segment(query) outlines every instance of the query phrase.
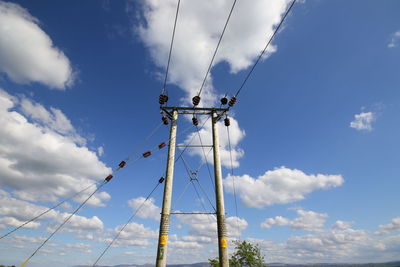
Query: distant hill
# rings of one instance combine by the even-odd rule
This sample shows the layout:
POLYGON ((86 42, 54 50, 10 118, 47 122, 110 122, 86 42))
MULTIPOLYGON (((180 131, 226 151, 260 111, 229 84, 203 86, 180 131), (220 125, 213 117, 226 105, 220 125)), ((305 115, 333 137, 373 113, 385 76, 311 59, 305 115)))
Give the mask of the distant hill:
MULTIPOLYGON (((207 267, 211 266, 207 263, 203 262, 204 263, 185 264, 179 264, 167 265, 167 267, 207 267)), ((133 264, 121 264, 123 265, 106 266, 102 266, 98 265, 95 267, 155 267, 155 265, 153 264, 145 264, 141 265, 133 264)), ((77 266, 72 266, 75 267, 92 267, 88 265, 79 265, 77 266)))
MULTIPOLYGON (((358 264, 336 263, 325 263, 305 264, 296 264, 274 263, 267 263, 268 267, 400 267, 400 261, 395 261, 397 262, 375 263, 358 264)), ((183 264, 167 265, 167 267, 209 267, 210 265, 204 261, 203 263, 187 264, 183 264)), ((99 267, 155 267, 155 265, 153 264, 135 265, 137 264, 124 264, 126 265, 103 266, 96 266, 99 267)), ((87 265, 80 265, 78 266, 72 266, 75 267, 92 267, 87 265)))
POLYGON ((268 263, 267 265, 270 267, 400 267, 400 261, 395 261, 397 262, 376 263, 355 264, 353 263, 325 263, 305 264, 295 264, 275 263, 268 263))
POLYGON ((396 262, 376 263, 355 264, 353 263, 325 263, 305 264, 294 264, 274 263, 269 263, 268 266, 271 267, 400 267, 400 261, 394 261, 396 262))

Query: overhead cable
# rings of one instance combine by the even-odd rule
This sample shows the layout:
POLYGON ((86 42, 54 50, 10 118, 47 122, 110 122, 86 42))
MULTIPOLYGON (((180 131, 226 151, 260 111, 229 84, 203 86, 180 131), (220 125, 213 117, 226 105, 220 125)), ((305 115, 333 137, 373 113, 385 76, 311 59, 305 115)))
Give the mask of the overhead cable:
POLYGON ((127 222, 118 232, 113 239, 103 251, 100 255, 96 260, 92 266, 92 267, 96 266, 96 265, 98 262, 104 255, 112 245, 118 238, 122 232, 123 232, 126 227, 133 219, 141 209, 143 206, 148 200, 157 188, 164 180, 164 178, 161 178, 158 182, 157 184, 148 195, 146 198, 131 216, 127 222))
POLYGON ((215 186, 211 172, 207 156, 205 152, 204 147, 200 133, 200 131, 198 127, 196 125, 196 128, 199 139, 201 146, 202 151, 204 159, 205 163, 206 161, 206 167, 207 165, 208 172, 211 182, 212 186, 213 184, 213 188, 215 191, 215 186))
POLYGON ((72 196, 68 198, 67 198, 55 205, 47 209, 41 213, 27 221, 16 227, 12 230, 0 237, 0 239, 1 239, 7 236, 23 227, 28 224, 35 221, 52 210, 53 210, 60 206, 66 202, 74 198, 83 192, 87 190, 91 187, 99 183, 97 182, 95 183, 93 183, 87 187, 76 193, 72 196))
POLYGON ((239 225, 238 221, 239 219, 238 214, 238 210, 237 199, 236 190, 235 179, 233 171, 233 163, 232 150, 230 134, 230 131, 228 126, 226 126, 227 131, 228 141, 230 156, 230 165, 232 181, 234 197, 235 210, 236 220, 236 225, 238 233, 239 231, 239 225))
POLYGON ((197 95, 199 98, 201 94, 201 93, 207 79, 208 75, 210 71, 214 60, 218 50, 223 37, 228 24, 235 6, 237 1, 238 0, 234 0, 231 8, 227 19, 224 26, 223 30, 221 34, 215 50, 211 60, 204 78, 201 86, 197 95))
POLYGON ((175 17, 173 29, 170 45, 169 53, 168 58, 166 71, 164 80, 163 87, 161 93, 162 94, 167 94, 166 86, 168 75, 170 63, 173 46, 175 35, 176 26, 178 17, 180 4, 180 0, 178 0, 175 17))
POLYGON ((21 266, 22 267, 24 267, 35 254, 52 238, 68 221, 85 205, 89 199, 105 185, 110 180, 104 180, 96 189, 96 190, 91 193, 74 211, 74 212, 69 215, 50 235, 49 237, 44 240, 41 244, 24 262, 21 266))
MULTIPOLYGON (((236 98, 246 83, 250 76, 261 59, 272 41, 282 25, 286 18, 290 12, 296 1, 297 0, 293 0, 288 8, 285 13, 280 22, 274 31, 272 35, 262 51, 250 70, 239 88, 236 93, 234 97, 236 103, 236 98)), ((234 105, 230 105, 228 106, 232 106, 234 105)))

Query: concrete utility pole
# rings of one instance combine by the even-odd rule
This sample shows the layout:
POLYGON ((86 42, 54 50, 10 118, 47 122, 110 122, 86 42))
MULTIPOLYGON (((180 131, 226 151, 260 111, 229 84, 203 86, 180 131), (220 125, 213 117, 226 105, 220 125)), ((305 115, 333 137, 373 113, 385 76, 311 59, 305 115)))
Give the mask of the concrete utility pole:
POLYGON ((170 132, 169 146, 167 162, 167 166, 164 191, 164 196, 163 200, 161 217, 160 224, 158 246, 157 254, 156 267, 165 267, 166 265, 168 236, 169 230, 169 222, 171 206, 172 191, 175 154, 176 141, 177 123, 178 114, 177 110, 173 110, 172 114, 172 118, 170 132))
MULTIPOLYGON (((166 267, 167 247, 169 228, 169 220, 171 213, 171 201, 172 193, 173 175, 175 156, 176 138, 178 113, 181 114, 204 115, 211 116, 212 120, 212 131, 214 158, 215 188, 217 212, 216 210, 217 220, 218 243, 219 251, 219 263, 220 267, 229 267, 226 226, 225 223, 225 215, 223 189, 219 147, 219 142, 217 122, 221 117, 225 115, 228 109, 224 108, 204 108, 182 107, 161 107, 163 113, 167 114, 172 119, 171 123, 169 147, 167 163, 167 167, 164 192, 159 234, 158 246, 156 263, 156 267, 166 267)), ((210 214, 208 213, 178 213, 174 212, 171 214, 210 214)), ((197 145, 192 145, 188 144, 187 147, 200 147, 197 145)))
POLYGON ((214 167, 215 181, 216 207, 217 209, 217 228, 218 234, 219 256, 219 263, 220 267, 228 267, 229 265, 228 253, 227 242, 227 237, 225 221, 224 197, 223 192, 222 175, 220 157, 219 148, 218 121, 218 115, 214 110, 212 113, 212 126, 213 148, 214 167))

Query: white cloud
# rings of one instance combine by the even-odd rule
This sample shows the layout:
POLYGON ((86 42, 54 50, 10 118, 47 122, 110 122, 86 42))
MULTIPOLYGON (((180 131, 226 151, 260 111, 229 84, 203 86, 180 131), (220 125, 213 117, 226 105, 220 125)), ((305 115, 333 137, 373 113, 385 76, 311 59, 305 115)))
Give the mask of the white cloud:
MULTIPOLYGON (((343 184, 344 180, 341 175, 326 175, 322 174, 312 175, 314 174, 308 175, 300 170, 294 169, 289 169, 285 167, 280 167, 266 173, 256 178, 253 178, 248 175, 239 176, 235 176, 236 192, 244 203, 246 205, 250 207, 260 208, 276 204, 284 204, 301 200, 305 198, 305 195, 319 189, 327 189, 339 186, 343 184)), ((225 189, 232 194, 233 191, 232 176, 228 175, 224 182, 225 189)))
POLYGON ((393 48, 398 46, 398 43, 400 39, 400 31, 396 31, 398 32, 393 33, 391 37, 391 39, 388 45, 389 48, 393 48))
POLYGON ((203 247, 203 245, 202 245, 197 242, 193 241, 184 241, 178 240, 180 241, 171 241, 169 244, 169 245, 171 248, 186 249, 190 250, 191 249, 202 249, 203 247))
MULTIPOLYGON (((118 238, 113 245, 113 247, 141 246, 146 246, 150 244, 149 239, 153 239, 154 240, 158 238, 158 231, 155 231, 149 228, 144 226, 143 224, 139 224, 135 222, 130 222, 121 233, 118 238)), ((120 231, 123 226, 121 225, 113 229, 110 233, 110 237, 104 239, 103 242, 110 243, 116 234, 120 231)))
POLYGON ((338 220, 338 221, 335 222, 332 226, 333 229, 348 229, 352 227, 353 224, 354 226, 354 222, 350 222, 338 220))
POLYGON ((214 238, 203 236, 184 236, 180 239, 187 242, 192 242, 205 243, 211 243, 216 239, 214 238))
MULTIPOLYGON (((103 179, 111 170, 97 158, 96 153, 81 145, 81 137, 77 138, 76 132, 68 119, 60 110, 54 109, 50 111, 39 104, 25 98, 19 99, 0 89, 0 137, 0 177, 1 175, 0 186, 13 190, 13 194, 23 200, 34 201, 54 202, 60 198, 69 197, 95 181, 103 179), (25 117, 18 109, 24 110, 30 117, 25 117)), ((107 193, 103 192, 95 195, 88 204, 100 206, 110 197, 107 193)), ((79 196, 81 197, 89 193, 79 196)))
POLYGON ((328 252, 329 249, 334 249, 333 254, 338 254, 335 256, 338 256, 344 252, 345 252, 349 245, 361 245, 368 240, 368 236, 367 232, 363 230, 348 229, 340 230, 326 230, 319 233, 313 235, 297 236, 291 237, 287 242, 287 248, 294 250, 303 250, 317 252, 321 253, 323 255, 328 252))
MULTIPOLYGON (((73 244, 65 244, 63 250, 63 252, 66 252, 66 251, 70 252, 74 251, 82 253, 82 252, 86 253, 90 253, 92 252, 91 247, 92 249, 92 245, 87 244, 83 243, 77 243, 73 244)), ((64 254, 67 255, 66 253, 64 254)))
POLYGON ((388 231, 400 230, 400 217, 396 217, 391 220, 391 223, 382 225, 379 225, 379 227, 381 230, 388 231))
MULTIPOLYGON (((183 89, 186 94, 180 101, 186 103, 191 103, 191 98, 198 93, 207 69, 219 39, 233 2, 229 0, 221 0, 217 2, 197 1, 188 3, 182 2, 180 8, 169 72, 169 83, 174 84, 183 89)), ((252 1, 238 1, 232 15, 214 62, 214 66, 222 62, 228 62, 231 73, 236 73, 251 66, 260 53, 279 22, 290 0, 254 0, 252 1)), ((138 35, 149 50, 153 61, 160 69, 165 69, 169 52, 173 23, 176 10, 176 0, 147 0, 141 2, 142 14, 133 14, 142 16, 143 20, 138 23, 135 28, 138 35)), ((240 129, 237 121, 231 118, 232 154, 234 167, 238 167, 240 158, 244 156, 244 151, 236 146, 244 136, 244 131, 240 129)), ((208 106, 214 106, 218 97, 212 82, 212 73, 210 73, 203 89, 201 105, 208 106)), ((224 166, 230 166, 230 159, 225 130, 220 130, 221 136, 221 161, 224 166)), ((202 131, 203 138, 207 141, 211 139, 211 126, 202 131)), ((277 50, 277 45, 271 45, 268 50, 264 59, 277 50)), ((203 157, 203 152, 197 148, 190 153, 203 157)), ((160 78, 165 74, 159 73, 160 78)), ((236 88, 231 88, 231 93, 236 88)))
MULTIPOLYGON (((0 223, 3 223, 9 226, 16 227, 42 213, 48 209, 48 207, 38 205, 12 197, 10 193, 0 190, 0 217, 0 223)), ((103 222, 98 217, 94 216, 90 218, 78 215, 74 215, 66 225, 62 228, 62 232, 81 234, 83 233, 88 234, 92 232, 99 232, 103 230, 103 222)), ((49 222, 50 224, 46 230, 50 232, 52 231, 70 215, 70 213, 65 213, 55 210, 51 210, 37 220, 26 225, 24 228, 36 228, 40 227, 43 221, 49 222)))
POLYGON ((103 146, 99 146, 97 149, 97 153, 99 157, 103 156, 104 154, 104 147, 103 146))
POLYGON ((138 211, 137 216, 141 218, 148 218, 156 220, 160 220, 160 218, 161 208, 157 206, 154 204, 155 200, 154 198, 150 198, 145 202, 144 203, 145 199, 144 197, 137 197, 139 198, 135 198, 128 201, 128 205, 136 212, 136 211, 141 205, 141 209, 138 211))
MULTIPOLYGON (((75 215, 64 225, 60 232, 64 233, 87 234, 91 232, 100 232, 103 230, 104 226, 103 222, 96 216, 89 218, 83 216, 75 215)), ((46 231, 51 232, 55 231, 58 226, 67 219, 71 215, 68 213, 61 213, 53 220, 57 221, 48 226, 46 231)))
POLYGON ((16 4, 0 1, 0 59, 0 72, 6 73, 10 79, 18 83, 40 82, 52 88, 63 89, 67 86, 73 84, 74 76, 70 62, 63 52, 54 46, 50 37, 40 28, 38 19, 29 14, 27 10, 16 4))
POLYGON ((244 230, 248 227, 248 223, 245 219, 234 216, 230 217, 227 217, 226 219, 227 233, 228 237, 235 237, 237 238, 241 236, 243 230, 244 230))
POLYGON ((81 145, 86 145, 86 140, 77 133, 71 122, 61 110, 51 107, 49 111, 42 105, 38 103, 33 102, 29 99, 23 97, 20 102, 21 111, 33 121, 41 126, 49 129, 61 134, 69 136, 73 140, 77 143, 81 145))
MULTIPOLYGON (((11 217, 3 217, 1 218, 0 219, 0 223, 8 225, 13 227, 17 227, 23 224, 26 221, 21 221, 15 218, 11 217)), ((36 222, 32 222, 28 224, 23 227, 26 228, 36 229, 40 227, 40 223, 36 222)))
MULTIPOLYGON (((321 220, 315 228, 317 230, 305 235, 292 235, 285 241, 281 242, 252 238, 248 238, 249 241, 260 245, 261 251, 266 257, 266 262, 305 263, 319 263, 323 261, 327 263, 348 262, 361 262, 359 263, 393 261, 398 260, 398 252, 400 248, 400 235, 384 236, 386 237, 377 236, 371 231, 356 229, 352 228, 354 222, 350 222, 338 220, 329 228, 324 228, 324 222, 321 220)), ((268 222, 267 226, 276 225, 294 225, 296 220, 307 216, 305 211, 299 218, 293 220, 278 216, 268 222)), ((397 218, 394 218, 391 224, 378 226, 379 228, 388 229, 396 229, 397 218)), ((316 216, 313 213, 311 217, 316 216)), ((321 216, 323 220, 325 216, 321 216)))
POLYGON ((262 228, 270 228, 275 225, 278 226, 289 226, 295 230, 300 230, 312 232, 320 230, 324 226, 326 219, 328 215, 324 213, 319 213, 312 211, 307 211, 300 209, 296 211, 299 217, 295 219, 289 219, 281 216, 277 216, 274 218, 269 218, 264 221, 261 225, 262 228))
MULTIPOLYGON (((232 4, 231 0, 222 0, 217 2, 195 1, 181 4, 176 31, 174 46, 169 73, 170 82, 179 86, 187 93, 186 100, 190 99, 196 94, 200 87, 215 48, 232 4)), ((290 0, 277 0, 273 1, 263 0, 255 0, 253 1, 238 1, 231 18, 215 60, 214 65, 224 61, 229 64, 231 72, 236 72, 248 68, 259 54, 272 34, 275 26, 280 22, 282 15, 290 0)), ((176 0, 146 0, 142 5, 144 12, 144 22, 136 28, 140 37, 148 48, 155 64, 162 69, 166 67, 176 6, 176 0)), ((215 100, 211 74, 202 96, 202 104, 211 105, 215 100)), ((269 49, 269 53, 276 51, 277 47, 273 44, 269 49)))
POLYGON ((374 128, 372 128, 372 124, 376 119, 376 114, 373 112, 362 112, 359 114, 354 115, 354 120, 350 123, 350 127, 355 129, 357 130, 361 130, 370 131, 374 128))
MULTIPOLYGON (((253 243, 257 243, 261 246, 261 251, 266 257, 266 262, 305 263, 316 263, 325 262, 329 263, 346 262, 371 262, 384 261, 384 259, 397 259, 396 253, 390 252, 386 249, 385 245, 390 243, 390 240, 377 240, 372 238, 367 231, 352 229, 325 229, 311 234, 297 236, 293 236, 283 242, 274 242, 274 241, 251 238, 247 239, 253 243), (385 257, 382 252, 386 250, 385 257)), ((398 242, 392 242, 394 248, 399 248, 398 242)))
MULTIPOLYGON (((217 228, 216 217, 212 215, 206 215, 198 214, 189 216, 185 215, 176 215, 181 223, 190 226, 189 234, 198 238, 203 238, 202 241, 204 242, 208 240, 210 241, 214 240, 217 235, 217 228)), ((227 233, 228 237, 238 237, 242 234, 240 233, 247 228, 248 224, 246 220, 242 218, 232 217, 228 217, 224 220, 226 221, 227 233)))
MULTIPOLYGON (((34 237, 18 235, 15 235, 11 238, 3 239, 2 242, 4 242, 8 243, 12 245, 16 248, 24 248, 28 245, 30 244, 34 244, 37 245, 42 243, 46 238, 44 237, 34 237)), ((51 241, 51 239, 47 245, 50 246, 52 245, 51 241)))
MULTIPOLYGON (((244 151, 237 147, 239 143, 245 136, 245 131, 240 129, 238 122, 234 118, 230 118, 231 125, 229 126, 231 146, 232 152, 232 163, 233 167, 239 167, 239 159, 244 156, 244 151)), ((218 122, 219 134, 220 152, 221 164, 229 169, 231 165, 230 156, 229 145, 229 141, 227 132, 226 127, 222 121, 218 122)), ((208 145, 212 144, 212 127, 210 119, 199 132, 200 133, 201 141, 197 132, 194 132, 188 135, 184 142, 186 144, 190 143, 190 140, 192 145, 208 145)), ((204 160, 204 154, 201 148, 191 148, 186 151, 191 155, 196 155, 200 157, 203 162, 204 160)), ((213 154, 209 153, 207 149, 205 149, 205 153, 208 154, 207 159, 209 163, 213 164, 213 154)))

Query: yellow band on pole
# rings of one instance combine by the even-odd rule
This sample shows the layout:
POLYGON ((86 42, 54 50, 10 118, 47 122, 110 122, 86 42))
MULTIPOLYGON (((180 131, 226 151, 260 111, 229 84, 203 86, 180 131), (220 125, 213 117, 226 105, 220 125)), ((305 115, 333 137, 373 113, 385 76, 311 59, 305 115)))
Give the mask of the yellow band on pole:
POLYGON ((169 235, 161 235, 160 244, 161 245, 166 245, 167 244, 168 236, 169 235))
POLYGON ((27 260, 19 267, 24 267, 28 262, 28 258, 27 260))
POLYGON ((223 248, 227 248, 227 239, 225 237, 221 237, 219 241, 220 241, 220 247, 223 248))

